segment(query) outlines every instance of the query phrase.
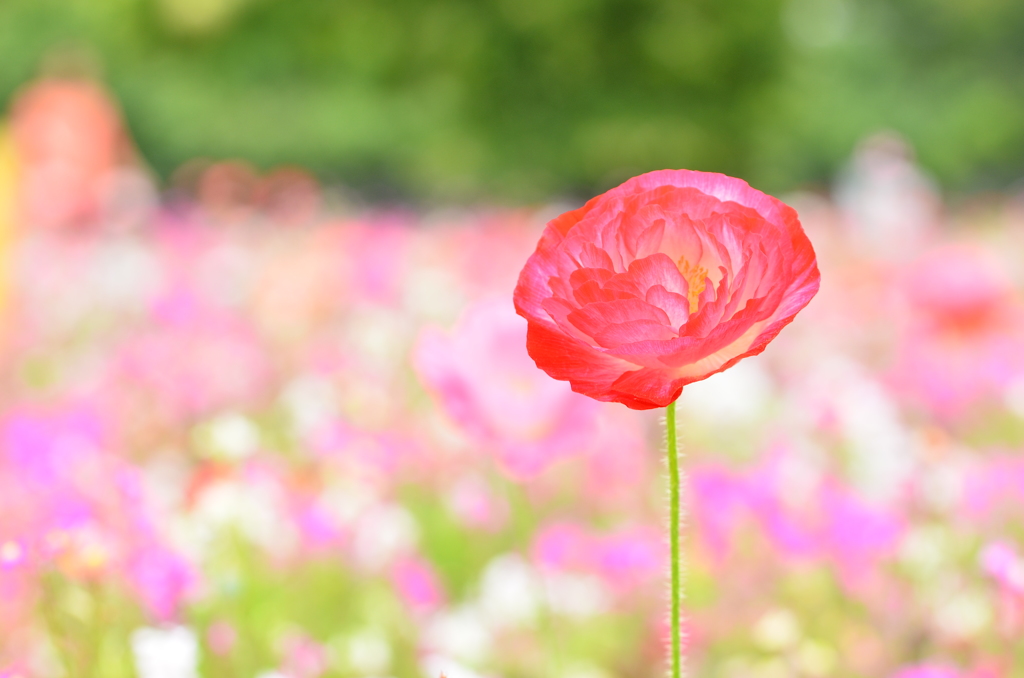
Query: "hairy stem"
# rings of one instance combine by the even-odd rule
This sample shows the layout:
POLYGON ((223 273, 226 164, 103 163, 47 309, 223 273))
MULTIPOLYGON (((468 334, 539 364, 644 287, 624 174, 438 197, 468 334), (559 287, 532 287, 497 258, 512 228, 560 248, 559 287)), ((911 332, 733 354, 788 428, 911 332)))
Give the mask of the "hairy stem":
POLYGON ((669 478, 670 522, 671 580, 670 588, 671 594, 671 678, 682 678, 681 627, 681 559, 680 550, 681 516, 681 488, 676 427, 676 409, 674 401, 666 407, 666 422, 667 454, 669 478))

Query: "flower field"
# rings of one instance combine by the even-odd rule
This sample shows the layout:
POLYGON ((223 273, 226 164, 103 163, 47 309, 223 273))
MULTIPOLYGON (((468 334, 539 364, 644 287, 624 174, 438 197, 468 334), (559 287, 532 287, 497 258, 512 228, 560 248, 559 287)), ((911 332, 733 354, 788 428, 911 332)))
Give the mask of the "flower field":
MULTIPOLYGON (((207 163, 159 197, 121 142, 116 121, 85 148, 25 146, 24 137, 50 139, 43 113, 22 113, 3 138, 0 195, 0 676, 6 678, 649 678, 662 675, 668 632, 665 615, 665 495, 658 414, 598 403, 551 379, 526 354, 526 323, 511 305, 518 274, 547 220, 574 204, 523 209, 406 210, 360 207, 323 191, 299 169, 261 174, 237 163, 207 163)), ((944 206, 921 173, 885 138, 861 148, 831 199, 809 193, 790 196, 819 258, 822 291, 763 354, 685 388, 678 403, 680 438, 685 449, 685 607, 688 675, 711 678, 1010 678, 1024 670, 1024 205, 1010 196, 944 206)))

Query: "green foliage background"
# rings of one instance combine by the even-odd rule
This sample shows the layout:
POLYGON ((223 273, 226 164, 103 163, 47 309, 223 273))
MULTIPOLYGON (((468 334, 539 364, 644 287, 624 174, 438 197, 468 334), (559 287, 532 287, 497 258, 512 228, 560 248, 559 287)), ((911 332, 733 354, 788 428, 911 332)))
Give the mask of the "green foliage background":
POLYGON ((4 104, 56 49, 88 53, 119 98, 145 157, 164 176, 190 157, 242 157, 262 166, 293 162, 373 193, 423 198, 524 200, 601 190, 634 173, 662 167, 686 167, 741 175, 768 191, 828 180, 865 133, 895 128, 915 146, 922 162, 949 188, 961 190, 1009 186, 1024 170, 1024 8, 1019 0, 412 0, 3 0, 0 4, 0 94, 4 104))

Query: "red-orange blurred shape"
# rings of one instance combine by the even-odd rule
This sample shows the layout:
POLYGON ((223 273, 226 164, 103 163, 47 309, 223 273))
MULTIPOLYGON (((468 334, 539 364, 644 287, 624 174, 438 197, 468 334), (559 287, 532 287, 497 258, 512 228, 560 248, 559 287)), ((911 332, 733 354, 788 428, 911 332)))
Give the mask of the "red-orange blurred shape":
POLYGON ((248 216, 251 210, 252 200, 258 179, 255 169, 248 164, 240 161, 227 161, 213 164, 203 171, 198 181, 197 194, 201 205, 218 220, 235 221, 248 216))
POLYGON ((911 265, 908 274, 907 286, 910 300, 938 330, 966 335, 1007 330, 1007 325, 1016 311, 1012 281, 1000 267, 998 259, 980 247, 959 243, 951 243, 932 249, 911 265))
POLYGON ((321 195, 319 183, 313 175, 298 167, 285 166, 276 169, 261 178, 254 193, 254 201, 274 223, 299 224, 307 222, 314 218, 321 208, 321 195))
POLYGON ((12 109, 12 129, 22 174, 20 215, 29 225, 49 228, 78 227, 88 224, 96 217, 101 206, 103 182, 110 172, 131 158, 131 145, 118 110, 105 90, 93 82, 82 80, 43 80, 28 86, 17 98, 12 109))
POLYGON ((296 224, 308 222, 319 212, 321 198, 320 187, 316 179, 308 172, 296 167, 280 167, 263 176, 251 165, 243 161, 231 160, 213 163, 202 170, 197 182, 196 191, 200 203, 209 215, 218 221, 230 223, 245 220, 258 212, 275 223, 296 224))

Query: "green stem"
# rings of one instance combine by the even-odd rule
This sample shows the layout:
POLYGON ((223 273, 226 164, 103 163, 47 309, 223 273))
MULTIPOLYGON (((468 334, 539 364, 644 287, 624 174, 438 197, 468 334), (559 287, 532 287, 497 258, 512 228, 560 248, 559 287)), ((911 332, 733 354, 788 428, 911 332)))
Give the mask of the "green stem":
POLYGON ((666 429, 670 495, 670 539, 671 561, 671 678, 682 678, 681 640, 681 567, 680 544, 681 522, 680 476, 677 443, 676 424, 676 409, 674 401, 666 407, 666 429))

